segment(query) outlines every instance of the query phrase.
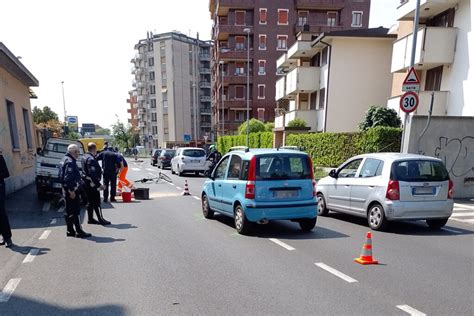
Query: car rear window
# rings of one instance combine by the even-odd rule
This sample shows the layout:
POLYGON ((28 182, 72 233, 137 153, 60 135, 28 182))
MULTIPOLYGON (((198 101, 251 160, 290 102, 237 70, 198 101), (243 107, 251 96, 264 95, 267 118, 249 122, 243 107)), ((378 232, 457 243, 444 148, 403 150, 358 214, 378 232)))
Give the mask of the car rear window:
POLYGON ((449 175, 443 163, 438 161, 424 160, 409 160, 405 161, 396 161, 392 166, 391 178, 394 180, 409 182, 443 181, 449 180, 449 175))
POLYGON ((188 149, 183 151, 183 156, 192 157, 203 157, 205 156, 205 152, 204 150, 192 149, 188 149))
POLYGON ((308 157, 303 155, 269 155, 267 156, 261 156, 257 157, 256 172, 256 180, 286 180, 307 179, 311 179, 311 174, 308 157))

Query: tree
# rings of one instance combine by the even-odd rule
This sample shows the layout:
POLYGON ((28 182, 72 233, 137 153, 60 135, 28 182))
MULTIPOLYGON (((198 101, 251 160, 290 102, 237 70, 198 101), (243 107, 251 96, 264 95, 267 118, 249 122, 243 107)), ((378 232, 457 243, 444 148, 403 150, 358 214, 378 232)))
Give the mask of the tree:
POLYGON ((110 135, 111 133, 110 129, 106 128, 98 128, 100 129, 96 129, 96 131, 92 134, 95 135, 110 135))
POLYGON ((274 122, 268 122, 266 123, 265 124, 265 131, 268 132, 272 132, 274 128, 274 122))
MULTIPOLYGON (((249 122, 249 133, 253 133, 266 131, 265 130, 265 124, 262 122, 256 119, 252 118, 249 122)), ((238 128, 239 135, 246 135, 247 131, 247 121, 240 125, 239 130, 238 128)))
POLYGON ((112 125, 112 131, 113 143, 122 148, 128 148, 129 142, 131 140, 131 136, 129 133, 129 128, 127 128, 117 117, 117 119, 116 123, 112 125))
POLYGON ((399 128, 401 124, 401 120, 395 110, 384 107, 378 106, 371 106, 366 113, 364 120, 358 126, 361 131, 364 131, 370 128, 379 126, 392 127, 399 128))
POLYGON ((81 139, 82 135, 76 132, 72 131, 70 131, 66 136, 66 138, 73 140, 81 139))
POLYGON ((296 118, 289 122, 288 123, 287 127, 306 127, 307 125, 307 123, 303 120, 299 118, 296 118))
POLYGON ((41 123, 45 124, 49 122, 50 121, 59 121, 58 115, 47 106, 43 107, 43 109, 41 109, 35 106, 32 111, 33 119, 36 125, 37 124, 41 124, 41 123))

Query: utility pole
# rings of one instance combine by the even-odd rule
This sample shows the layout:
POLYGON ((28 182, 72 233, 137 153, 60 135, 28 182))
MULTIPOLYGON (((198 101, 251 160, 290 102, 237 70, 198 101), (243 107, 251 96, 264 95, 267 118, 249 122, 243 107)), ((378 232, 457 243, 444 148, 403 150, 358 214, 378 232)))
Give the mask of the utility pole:
POLYGON ((64 114, 64 122, 66 125, 67 121, 67 116, 65 100, 64 85, 64 81, 61 81, 62 89, 63 106, 64 114))
POLYGON ((247 102, 246 111, 247 109, 247 114, 246 135, 246 146, 249 147, 249 130, 250 110, 250 93, 249 89, 250 85, 249 80, 250 82, 250 32, 250 28, 244 28, 243 32, 247 33, 247 86, 246 90, 247 102))
POLYGON ((224 61, 221 60, 219 63, 221 66, 221 106, 222 110, 221 121, 221 136, 224 136, 225 134, 225 121, 224 110, 225 112, 224 103, 224 61))

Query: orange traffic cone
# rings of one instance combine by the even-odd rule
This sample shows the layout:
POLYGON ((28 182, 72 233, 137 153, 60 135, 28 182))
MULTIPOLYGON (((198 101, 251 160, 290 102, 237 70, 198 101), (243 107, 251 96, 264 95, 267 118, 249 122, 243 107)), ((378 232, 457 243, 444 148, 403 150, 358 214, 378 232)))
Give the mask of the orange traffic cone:
POLYGON ((372 256, 372 236, 371 232, 367 232, 366 239, 362 249, 362 252, 359 258, 354 259, 355 262, 365 265, 370 264, 378 264, 378 261, 374 260, 372 256))
POLYGON ((187 181, 186 179, 185 182, 184 190, 181 195, 185 196, 189 196, 190 194, 187 181))

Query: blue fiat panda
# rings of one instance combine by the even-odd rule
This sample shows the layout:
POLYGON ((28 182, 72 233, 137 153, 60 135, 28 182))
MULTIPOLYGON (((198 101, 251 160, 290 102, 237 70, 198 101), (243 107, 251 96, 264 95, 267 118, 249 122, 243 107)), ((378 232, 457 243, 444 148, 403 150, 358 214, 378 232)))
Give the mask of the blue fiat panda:
POLYGON ((289 220, 298 222, 302 230, 309 231, 316 226, 317 204, 314 178, 311 159, 307 154, 296 150, 276 149, 239 149, 230 152, 223 157, 216 166, 208 180, 204 183, 201 197, 203 216, 209 220, 217 212, 234 218, 237 232, 241 234, 246 234, 254 223, 265 224, 272 220, 289 220))

